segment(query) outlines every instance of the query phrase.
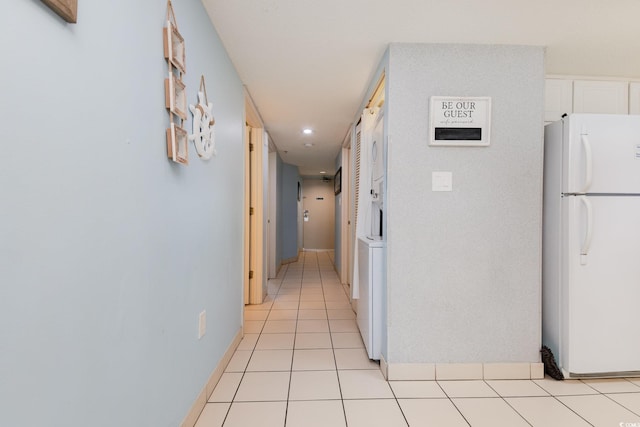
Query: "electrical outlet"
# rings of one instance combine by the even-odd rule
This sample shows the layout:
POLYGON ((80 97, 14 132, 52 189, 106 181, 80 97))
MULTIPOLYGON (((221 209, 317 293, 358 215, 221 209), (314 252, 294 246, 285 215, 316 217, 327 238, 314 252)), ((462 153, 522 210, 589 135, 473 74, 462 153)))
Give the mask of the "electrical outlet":
POLYGON ((198 339, 200 339, 205 335, 206 331, 206 310, 204 310, 200 313, 199 317, 198 328, 198 339))

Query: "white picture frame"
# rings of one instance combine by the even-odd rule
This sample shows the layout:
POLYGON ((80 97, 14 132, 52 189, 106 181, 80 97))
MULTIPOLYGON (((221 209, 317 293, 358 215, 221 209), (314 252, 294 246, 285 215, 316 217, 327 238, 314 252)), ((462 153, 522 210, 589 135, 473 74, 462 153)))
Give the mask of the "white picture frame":
POLYGON ((491 122, 491 97, 435 96, 431 96, 430 101, 429 124, 429 146, 485 147, 490 145, 491 122))

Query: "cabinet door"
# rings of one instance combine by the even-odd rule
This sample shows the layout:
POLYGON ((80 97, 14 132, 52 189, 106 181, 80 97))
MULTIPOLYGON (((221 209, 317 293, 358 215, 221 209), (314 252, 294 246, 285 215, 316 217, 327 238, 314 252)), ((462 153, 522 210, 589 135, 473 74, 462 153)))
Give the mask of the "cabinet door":
POLYGON ((640 82, 632 82, 629 86, 629 114, 633 114, 640 115, 640 82))
POLYGON ((573 87, 573 113, 598 113, 621 114, 628 114, 629 110, 628 97, 628 90, 629 86, 628 82, 594 81, 575 80, 573 87))
POLYGON ((545 79, 545 113, 544 122, 550 122, 560 120, 563 114, 568 114, 572 113, 573 93, 573 80, 557 79, 545 79))

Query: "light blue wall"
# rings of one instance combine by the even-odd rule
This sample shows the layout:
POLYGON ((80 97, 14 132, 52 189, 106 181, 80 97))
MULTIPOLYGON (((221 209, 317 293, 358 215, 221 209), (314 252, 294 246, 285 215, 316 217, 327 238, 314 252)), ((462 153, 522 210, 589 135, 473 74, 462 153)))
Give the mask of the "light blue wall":
POLYGON ((165 130, 169 118, 164 106, 163 81, 168 72, 161 45, 167 0, 79 1, 78 25, 66 24, 39 1, 16 1, 0 17, 3 34, 0 115, 3 125, 0 161, 0 407, 0 426, 103 427, 177 427, 241 326, 242 300, 243 182, 243 86, 199 0, 178 0, 174 4, 180 30, 186 41, 187 68, 186 81, 189 100, 193 104, 201 73, 205 73, 209 98, 213 102, 218 156, 202 162, 190 146, 190 166, 175 165, 166 158, 165 130), (197 341, 198 314, 205 309, 208 316, 207 335, 197 341))
POLYGON ((282 196, 282 259, 286 260, 297 257, 298 251, 298 203, 297 199, 298 189, 298 183, 302 183, 297 166, 283 163, 282 184, 281 192, 282 196))
POLYGON ((539 358, 541 323, 540 315, 543 106, 544 82, 544 52, 542 47, 517 46, 391 44, 387 80, 388 165, 387 170, 387 213, 388 363, 538 362, 539 358), (488 96, 492 98, 491 143, 490 147, 432 147, 428 146, 429 98, 435 96, 488 96), (451 171, 453 175, 453 192, 431 192, 432 171, 451 171))

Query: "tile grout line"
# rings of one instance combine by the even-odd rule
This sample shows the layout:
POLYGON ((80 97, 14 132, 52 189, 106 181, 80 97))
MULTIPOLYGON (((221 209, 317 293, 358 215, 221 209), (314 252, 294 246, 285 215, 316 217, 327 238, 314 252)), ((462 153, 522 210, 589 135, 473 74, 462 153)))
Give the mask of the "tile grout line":
MULTIPOLYGON (((324 310, 326 317, 326 322, 329 332, 328 334, 334 359, 335 366, 334 371, 337 377, 337 363, 334 348, 333 339, 329 323, 328 309, 326 305, 325 284, 322 278, 322 271, 317 253, 315 256, 316 260, 312 263, 309 259, 313 255, 305 254, 305 262, 302 265, 302 274, 300 283, 298 289, 298 306, 295 320, 294 339, 292 351, 292 359, 289 372, 290 372, 288 392, 287 396, 285 414, 285 426, 288 413, 288 405, 290 401, 291 385, 293 370, 293 356, 295 353, 295 345, 298 333, 297 328, 300 317, 302 289, 305 289, 304 284, 304 277, 305 269, 317 269, 319 273, 320 289, 324 306, 324 310), (306 255, 311 255, 307 258, 306 255)), ((252 348, 250 357, 242 372, 241 383, 247 372, 275 372, 273 371, 249 371, 248 366, 258 350, 257 346, 260 341, 265 335, 266 322, 270 320, 270 316, 276 309, 274 306, 277 301, 277 297, 281 295, 291 295, 291 293, 282 291, 289 288, 283 288, 288 274, 292 272, 288 268, 282 278, 275 294, 274 301, 267 311, 268 313, 264 323, 252 348)), ((238 403, 236 399, 239 389, 239 385, 235 391, 234 396, 225 416, 223 423, 226 422, 231 407, 234 403, 238 403)), ((345 423, 346 423, 346 414, 341 389, 340 390, 340 400, 342 404, 345 423)), ((310 399, 307 401, 322 401, 327 400, 334 401, 338 399, 310 399)), ((271 400, 267 400, 263 402, 271 402, 271 400)), ((339 378, 338 383, 340 388, 339 378)), ((344 288, 343 291, 346 295, 344 288)))
POLYGON ((405 412, 401 406, 395 391, 388 380, 386 380, 386 382, 389 388, 390 389, 396 403, 404 419, 407 426, 409 426, 409 422, 406 416, 405 412))
POLYGON ((345 426, 348 426, 346 411, 340 378, 338 368, 338 366, 333 339, 333 334, 329 320, 329 316, 328 309, 326 305, 326 299, 324 293, 324 283, 321 276, 321 285, 323 297, 324 307, 325 313, 327 317, 327 323, 329 331, 329 336, 335 367, 335 373, 338 384, 338 386, 340 397, 340 401, 345 424, 345 426))
MULTIPOLYGON (((289 380, 285 408, 285 427, 289 413, 289 404, 291 400, 293 365, 298 332, 297 327, 300 321, 302 300, 303 289, 315 288, 315 275, 307 284, 313 285, 305 288, 305 278, 309 280, 309 274, 316 270, 319 274, 320 292, 322 297, 328 330, 329 340, 335 366, 334 371, 338 381, 339 399, 324 398, 320 399, 302 399, 301 402, 335 401, 340 399, 345 425, 347 425, 346 407, 339 375, 335 344, 326 300, 328 287, 333 291, 334 280, 324 262, 319 262, 322 254, 307 252, 302 255, 303 259, 302 264, 296 263, 301 268, 302 272, 297 268, 289 270, 289 265, 282 277, 275 293, 274 301, 268 310, 267 318, 260 331, 251 351, 251 355, 244 369, 238 386, 224 418, 223 424, 227 422, 227 418, 238 394, 239 387, 248 371, 249 365, 257 350, 257 344, 264 335, 267 321, 275 309, 274 305, 277 300, 277 296, 298 294, 293 341, 289 374, 289 380), (296 291, 290 292, 295 288, 283 287, 289 273, 293 274, 300 280, 296 291)), ((556 395, 547 390, 540 384, 532 380, 541 390, 549 395, 544 396, 530 395, 522 395, 508 396, 509 393, 501 394, 487 380, 481 380, 502 400, 529 425, 533 424, 506 399, 511 398, 533 399, 545 397, 552 397, 571 413, 576 415, 588 425, 593 426, 589 421, 559 399, 563 397, 576 396, 585 396, 581 394, 570 394, 556 395)), ((586 385, 593 393, 586 396, 603 395, 617 406, 637 415, 634 411, 613 399, 611 395, 633 393, 635 391, 615 391, 611 393, 600 391, 590 384, 580 380, 580 383, 586 385)), ((434 380, 446 398, 451 403, 467 425, 471 425, 452 398, 443 388, 440 381, 434 380)), ((391 386, 391 382, 386 381, 391 390, 393 398, 398 406, 405 421, 408 425, 408 420, 404 410, 400 404, 398 396, 391 386)), ((385 398, 357 399, 358 400, 389 400, 385 398)), ((345 287, 341 286, 343 292, 348 298, 349 294, 345 287)), ((628 378, 622 378, 633 385, 639 386, 628 378)), ((328 371, 325 369, 311 369, 307 371, 328 371)), ((254 402, 273 402, 273 400, 258 401, 254 402)), ((275 371, 254 371, 258 372, 277 372, 275 371)), ((422 399, 420 396, 414 399, 422 399)), ((486 397, 487 399, 496 397, 486 397)))
POLYGON ((515 408, 507 401, 505 396, 504 396, 500 393, 485 380, 482 381, 492 390, 497 394, 500 399, 507 404, 509 408, 510 408, 519 416, 530 426, 533 427, 531 423, 515 408))
POLYGON ((462 412, 459 407, 455 403, 452 398, 447 392, 440 384, 437 380, 436 381, 448 400, 453 406, 467 424, 467 425, 471 427, 471 423, 469 421, 462 412))
POLYGON ((577 416, 588 424, 593 427, 593 424, 590 423, 583 417, 571 408, 569 407, 563 402, 557 398, 558 397, 549 391, 548 391, 534 380, 530 380, 544 391, 550 395, 550 397, 551 397, 577 416))
POLYGON ((295 345, 297 337, 297 330, 299 314, 300 307, 300 303, 302 284, 304 273, 304 263, 306 260, 306 256, 303 251, 303 269, 302 274, 300 278, 300 286, 298 290, 298 302, 294 329, 293 334, 294 334, 292 347, 290 367, 289 374, 289 382, 287 391, 287 395, 285 407, 285 412, 284 423, 283 427, 286 427, 288 415, 289 415, 289 406, 291 390, 291 386, 293 374, 293 366, 295 354, 295 345))
MULTIPOLYGON (((578 379, 581 383, 586 385, 592 389, 597 392, 597 394, 601 395, 605 397, 617 405, 629 411, 635 415, 640 417, 640 414, 633 411, 615 400, 608 395, 608 394, 597 389, 590 384, 584 381, 582 380, 584 379, 578 379)), ((627 382, 631 384, 636 385, 636 384, 631 381, 627 378, 620 378, 627 382)), ((613 393, 608 393, 611 394, 621 394, 625 392, 615 392, 613 393)), ((636 392, 631 392, 634 393, 636 392)))
MULTIPOLYGON (((588 424, 593 427, 593 426, 594 425, 589 422, 582 416, 566 404, 559 399, 558 396, 554 395, 552 395, 553 398, 562 405, 581 419, 585 421, 588 424)), ((582 396, 580 395, 574 395, 577 396, 582 396)))
MULTIPOLYGON (((239 389, 245 376, 248 366, 262 334, 265 325, 267 320, 265 319, 265 322, 259 333, 255 343, 251 351, 251 356, 245 367, 235 391, 222 423, 222 427, 226 422, 229 414, 234 403, 238 403, 236 401, 236 397, 239 391, 239 389)), ((268 319, 270 313, 273 307, 273 302, 268 311, 267 318, 268 319)), ((282 284, 282 280, 281 279, 276 296, 280 289, 282 284)), ((283 274, 283 279, 288 269, 288 265, 283 274)), ((243 316, 246 309, 243 306, 243 316)), ((267 288, 267 295, 269 295, 268 290, 268 285, 267 288)))
MULTIPOLYGON (((323 298, 324 311, 325 311, 328 330, 329 339, 331 344, 331 348, 335 367, 334 369, 336 377, 338 383, 338 387, 340 395, 340 399, 345 425, 346 427, 348 424, 346 415, 346 411, 344 403, 344 398, 342 392, 342 387, 340 382, 340 378, 338 373, 337 360, 336 358, 331 327, 328 316, 328 309, 326 305, 326 298, 325 294, 324 283, 322 279, 322 275, 320 269, 319 262, 318 265, 318 272, 320 276, 321 291, 323 298)), ((317 252, 316 254, 316 261, 317 259, 317 252)))

